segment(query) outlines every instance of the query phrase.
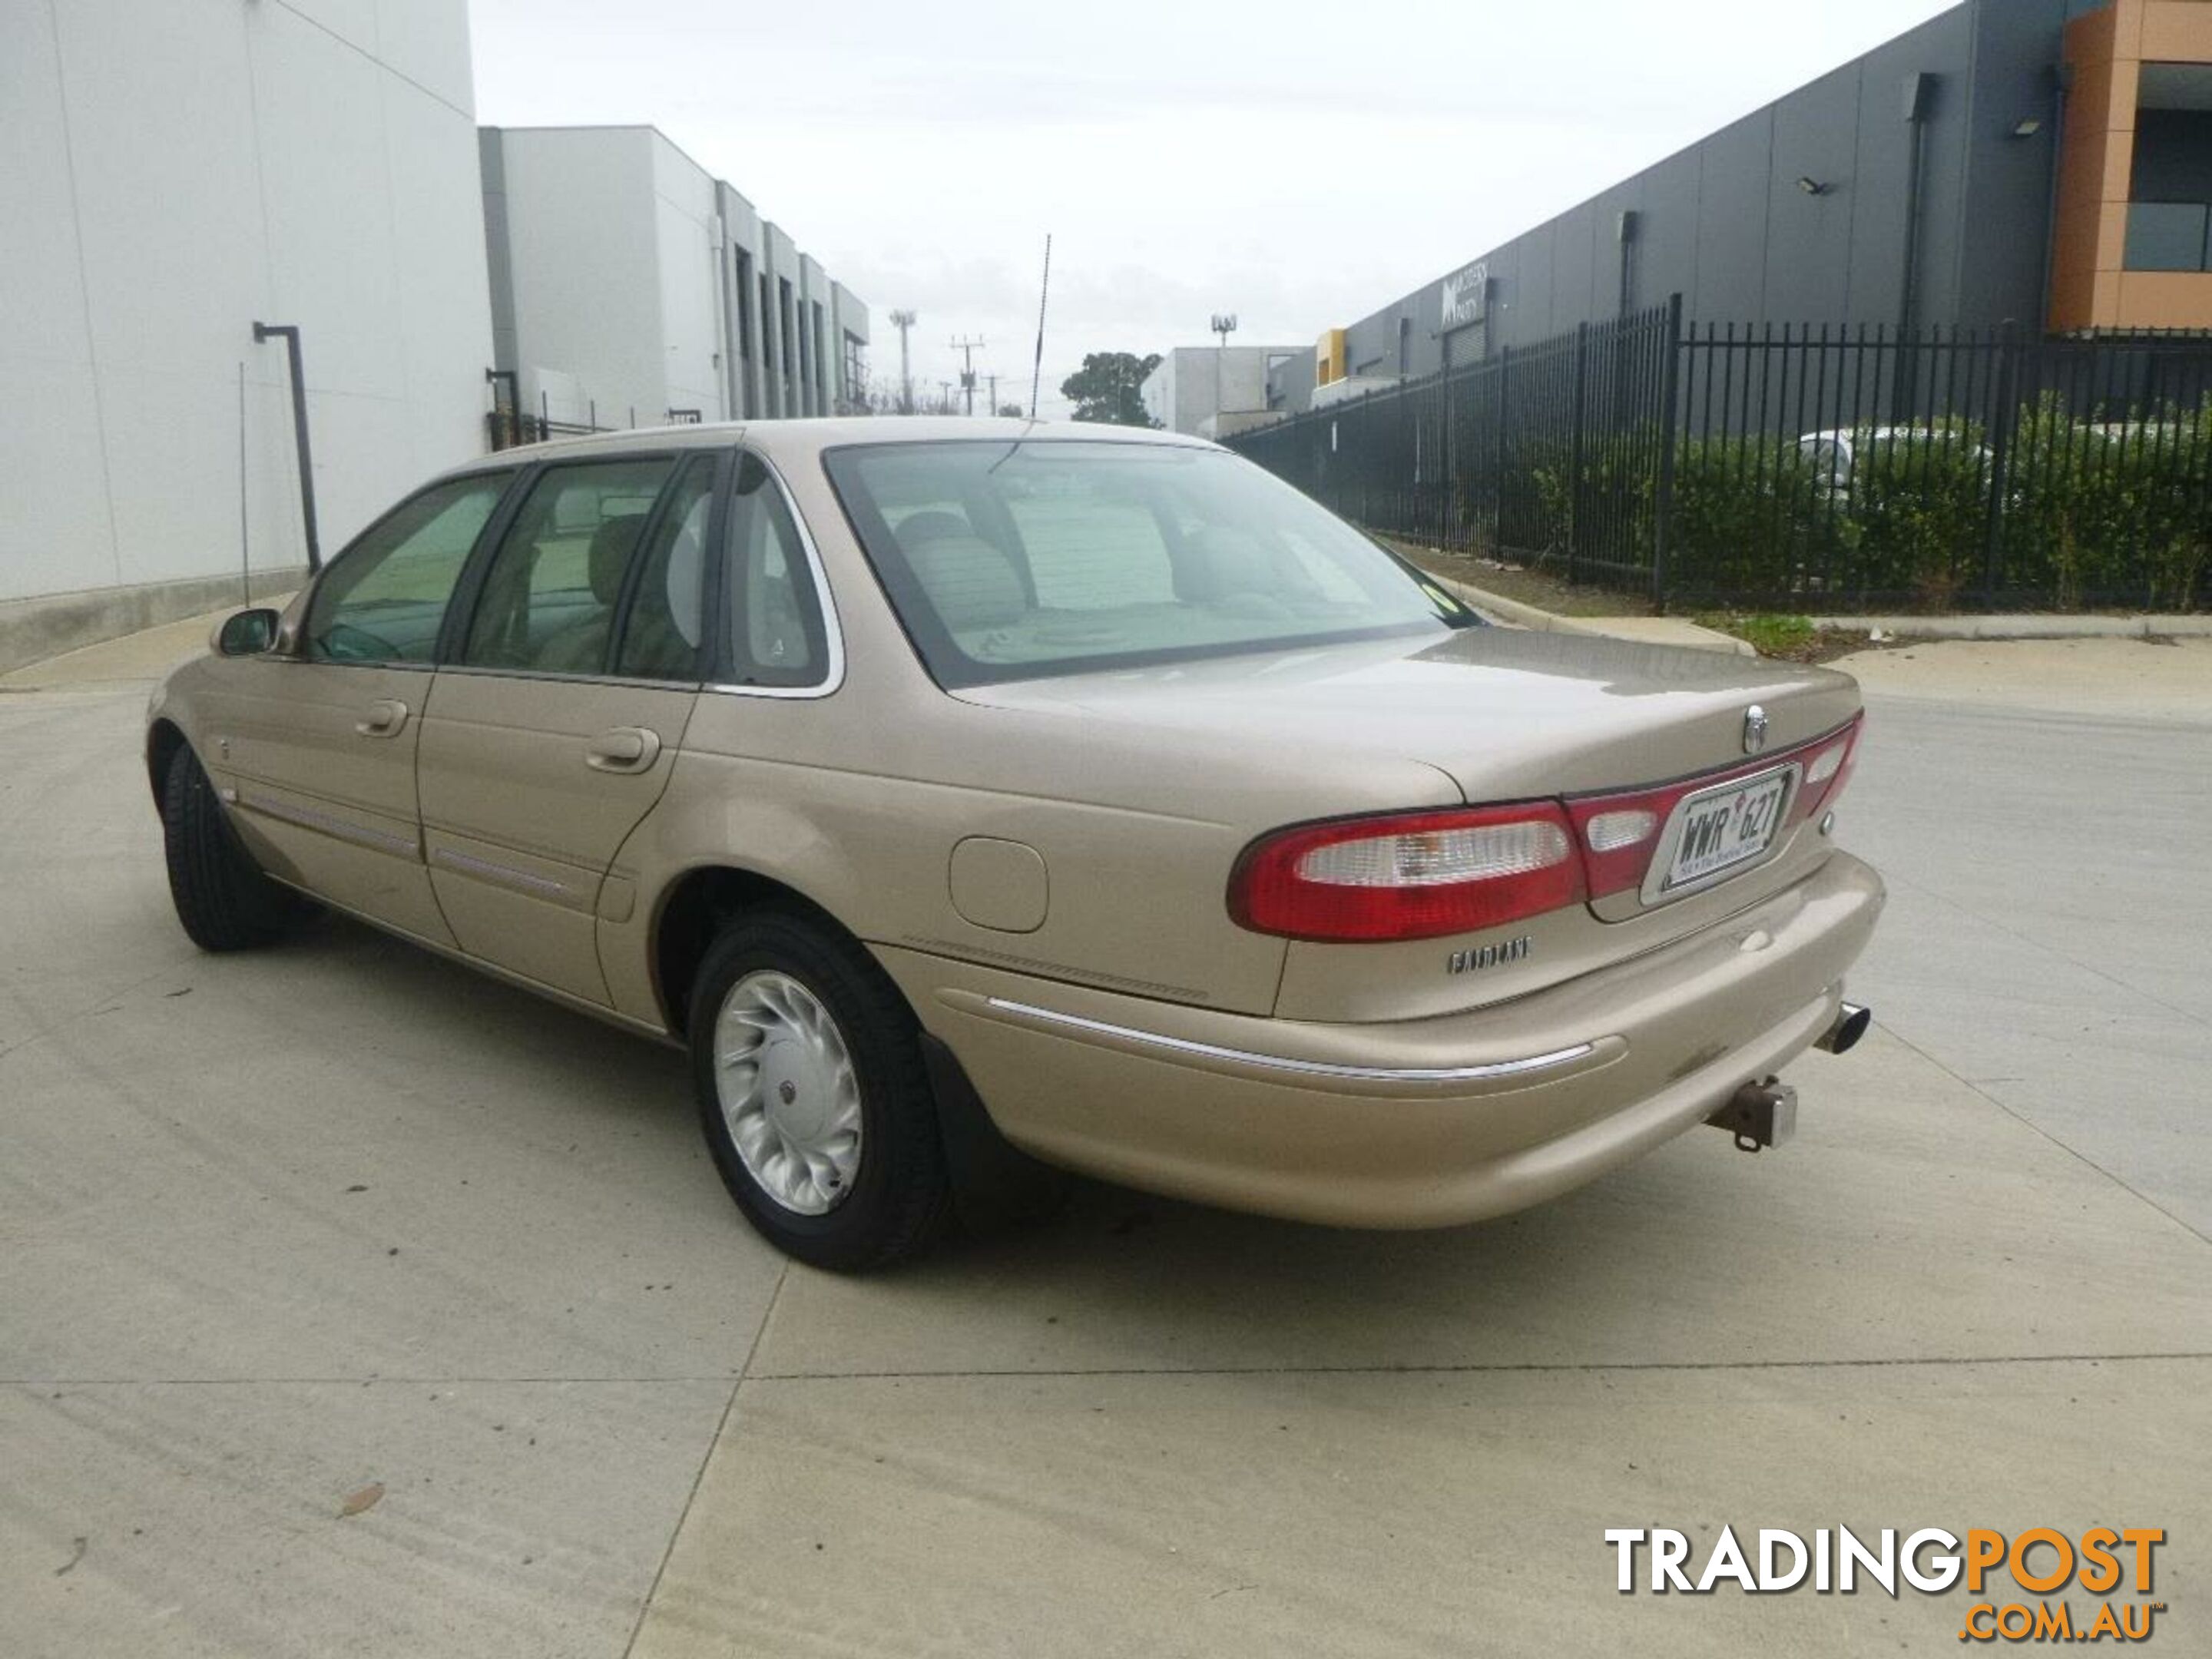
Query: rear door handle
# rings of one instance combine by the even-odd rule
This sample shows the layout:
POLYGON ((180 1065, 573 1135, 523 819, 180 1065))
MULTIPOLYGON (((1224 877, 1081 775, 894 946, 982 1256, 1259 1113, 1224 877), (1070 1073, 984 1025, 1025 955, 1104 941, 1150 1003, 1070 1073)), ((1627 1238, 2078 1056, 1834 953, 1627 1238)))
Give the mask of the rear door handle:
POLYGON ((408 708, 403 702, 386 699, 371 702, 365 719, 356 723, 356 731, 362 735, 373 738, 392 738, 404 729, 409 716, 408 708))
POLYGON ((618 727, 599 735, 587 744, 585 753, 586 763, 595 769, 611 773, 631 774, 645 772, 653 765, 662 747, 658 733, 641 727, 618 727))

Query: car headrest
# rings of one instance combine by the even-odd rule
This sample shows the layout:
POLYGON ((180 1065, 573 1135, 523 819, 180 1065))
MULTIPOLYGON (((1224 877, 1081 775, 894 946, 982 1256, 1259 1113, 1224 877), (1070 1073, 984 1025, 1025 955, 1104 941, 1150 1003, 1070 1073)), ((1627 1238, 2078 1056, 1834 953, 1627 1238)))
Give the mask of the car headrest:
POLYGON ((1219 599, 1233 593, 1267 592, 1273 586, 1269 555, 1256 538, 1241 530, 1211 528, 1186 538, 1185 557, 1177 562, 1176 586, 1178 598, 1202 602, 1219 599))
POLYGON ((945 537, 973 537, 974 531, 967 521, 958 514, 940 509, 929 509, 910 514, 896 525, 895 533, 902 546, 910 550, 927 540, 945 537))
POLYGON ((908 546, 907 556, 916 578, 947 628, 956 632, 1008 624, 1023 617, 1028 608, 1024 586, 1015 565, 1004 550, 967 532, 924 538, 918 545, 908 546))
POLYGON ((628 563, 643 522, 643 514, 631 514, 606 519, 594 532, 587 555, 587 576, 592 592, 600 605, 611 608, 617 603, 628 563))

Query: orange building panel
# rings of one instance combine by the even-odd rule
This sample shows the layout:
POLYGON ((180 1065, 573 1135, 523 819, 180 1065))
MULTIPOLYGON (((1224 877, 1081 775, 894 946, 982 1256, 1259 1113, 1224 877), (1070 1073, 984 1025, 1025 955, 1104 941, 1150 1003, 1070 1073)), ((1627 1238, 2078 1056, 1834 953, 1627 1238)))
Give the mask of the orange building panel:
POLYGON ((2114 0, 2112 4, 2069 21, 2064 32, 2064 58, 2071 74, 2057 182, 2048 327, 2054 332, 2212 327, 2212 273, 2125 270, 2124 265, 2141 71, 2143 62, 2212 64, 2212 0, 2114 0))

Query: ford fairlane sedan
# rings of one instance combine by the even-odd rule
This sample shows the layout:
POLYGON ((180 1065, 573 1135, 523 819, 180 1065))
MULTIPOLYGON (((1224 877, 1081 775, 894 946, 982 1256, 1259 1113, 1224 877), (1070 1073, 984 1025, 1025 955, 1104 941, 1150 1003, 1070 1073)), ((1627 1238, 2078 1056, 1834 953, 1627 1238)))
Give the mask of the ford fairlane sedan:
POLYGON ((240 611, 153 696, 144 751, 182 927, 212 951, 274 943, 319 908, 339 912, 690 1054, 703 1132, 725 1184, 755 1228, 806 1262, 860 1271, 915 1254, 951 1219, 1024 1208, 1066 1170, 1220 1206, 1352 1227, 1449 1226, 1547 1200, 1709 1121, 1753 1150, 1787 1133, 1796 1098, 1778 1072, 1808 1047, 1848 1048, 1869 1018, 1843 997, 1884 890, 1832 833, 1862 730, 1856 684, 1836 672, 1488 624, 1443 584, 1252 465, 1208 443, 1119 428, 927 418, 785 422, 641 431, 492 453, 428 482, 354 538, 283 611, 240 611))

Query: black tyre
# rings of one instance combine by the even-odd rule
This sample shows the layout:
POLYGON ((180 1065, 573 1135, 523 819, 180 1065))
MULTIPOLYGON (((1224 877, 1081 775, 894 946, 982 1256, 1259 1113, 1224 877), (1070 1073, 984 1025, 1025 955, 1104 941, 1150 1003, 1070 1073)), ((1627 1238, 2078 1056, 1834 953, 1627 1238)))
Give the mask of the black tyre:
POLYGON ((162 812, 167 870, 175 911, 186 933, 198 947, 215 953, 264 945, 283 936, 307 909, 301 900, 264 875, 240 846, 204 772, 189 746, 179 746, 171 760, 165 781, 162 812))
POLYGON ((688 1025, 702 1129, 724 1183, 756 1229, 789 1255, 819 1267, 857 1273, 918 1254, 940 1232, 951 1207, 951 1189, 916 1021, 897 988, 858 945, 833 929, 793 911, 763 909, 734 921, 708 951, 694 988, 688 1025))

